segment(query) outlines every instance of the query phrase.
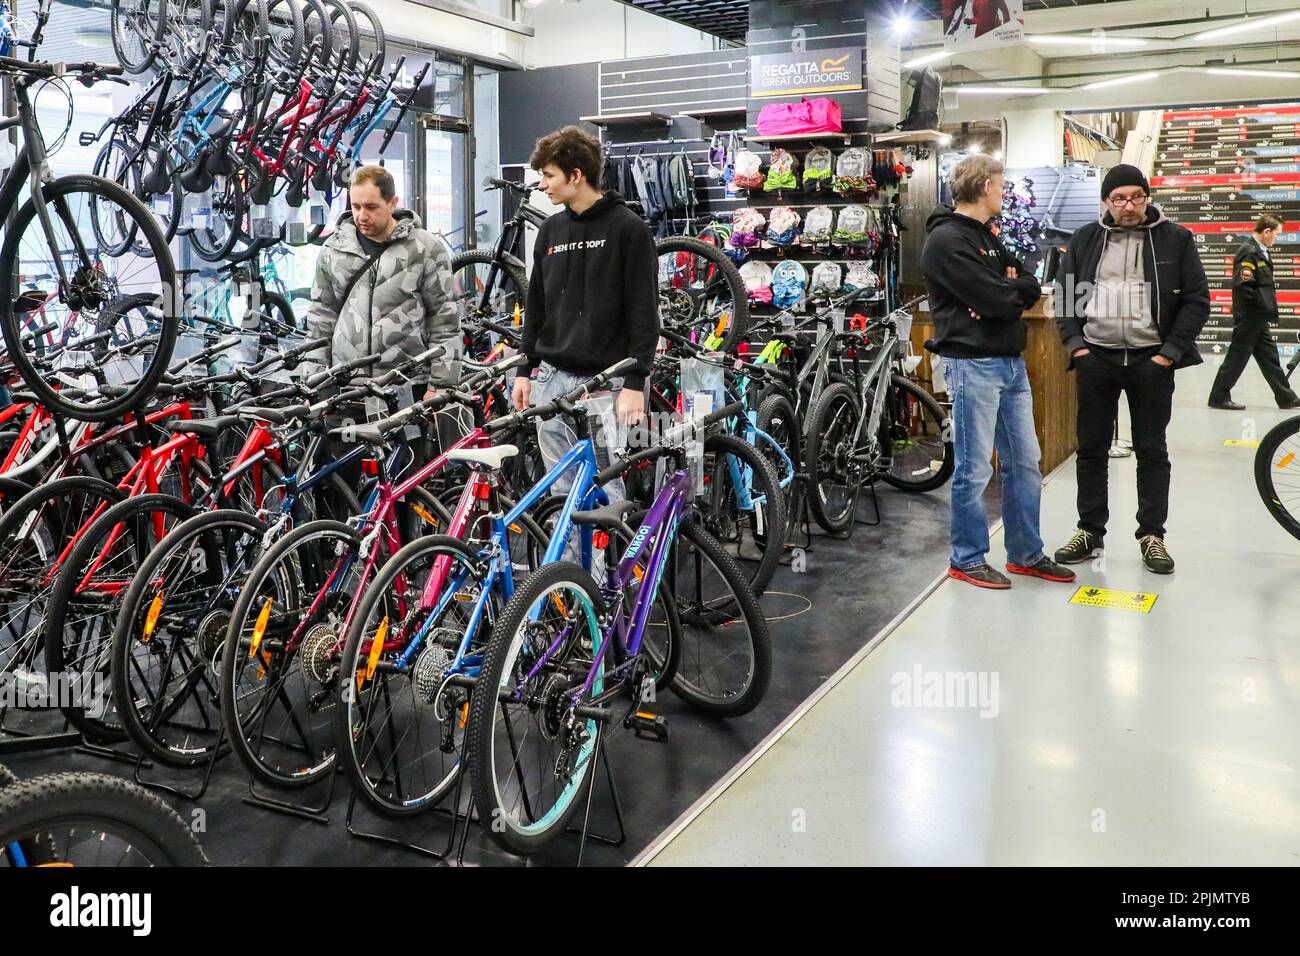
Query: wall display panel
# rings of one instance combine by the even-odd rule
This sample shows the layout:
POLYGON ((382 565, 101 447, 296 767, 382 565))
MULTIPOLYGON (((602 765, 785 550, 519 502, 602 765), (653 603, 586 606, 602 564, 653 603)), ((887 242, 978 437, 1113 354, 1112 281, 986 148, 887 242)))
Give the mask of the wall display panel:
POLYGON ((1277 216, 1285 223, 1272 252, 1279 304, 1278 339, 1289 344, 1300 341, 1300 102, 1226 108, 1197 108, 1164 111, 1151 183, 1155 200, 1169 217, 1193 231, 1211 290, 1211 316, 1201 334, 1202 342, 1226 344, 1231 335, 1232 259, 1240 243, 1251 235, 1256 218, 1265 213, 1277 216))

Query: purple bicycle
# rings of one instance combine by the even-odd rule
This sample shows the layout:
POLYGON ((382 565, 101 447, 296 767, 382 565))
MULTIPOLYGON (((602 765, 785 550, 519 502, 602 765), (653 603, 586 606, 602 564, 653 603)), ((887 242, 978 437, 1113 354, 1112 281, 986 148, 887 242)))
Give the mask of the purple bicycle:
POLYGON ((634 535, 625 524, 635 505, 624 500, 573 516, 577 523, 595 525, 599 533, 631 537, 616 564, 610 561, 601 585, 577 563, 553 562, 530 575, 515 593, 493 627, 470 705, 466 736, 476 807, 496 841, 514 853, 533 854, 560 832, 585 799, 589 810, 591 782, 605 732, 616 725, 659 740, 667 740, 667 723, 654 712, 654 687, 667 684, 688 704, 711 716, 734 717, 750 712, 764 696, 771 674, 771 648, 766 622, 746 575, 720 542, 696 521, 695 489, 687 456, 696 436, 709 423, 736 414, 738 406, 730 406, 699 422, 681 425, 654 446, 633 453, 596 476, 601 483, 642 462, 664 459, 671 466, 656 498, 634 535), (681 622, 679 646, 664 648, 662 634, 644 641, 660 587, 671 593, 681 622))

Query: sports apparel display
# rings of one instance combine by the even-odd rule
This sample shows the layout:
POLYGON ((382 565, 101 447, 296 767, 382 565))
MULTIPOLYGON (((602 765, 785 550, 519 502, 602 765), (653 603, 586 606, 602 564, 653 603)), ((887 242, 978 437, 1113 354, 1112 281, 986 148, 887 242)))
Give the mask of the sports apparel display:
POLYGON ((740 273, 750 301, 760 303, 769 303, 773 301, 773 292, 772 287, 773 271, 770 265, 762 261, 750 260, 740 267, 740 273))
POLYGON ((813 246, 818 244, 830 242, 835 228, 835 212, 829 207, 824 205, 815 207, 808 212, 805 218, 801 242, 805 245, 813 246))
POLYGON ((742 250, 751 248, 758 245, 767 228, 766 218, 758 210, 746 207, 734 211, 732 219, 732 230, 728 243, 733 248, 742 250))
POLYGON ((792 260, 788 260, 779 264, 773 272, 771 283, 772 303, 779 308, 798 311, 802 310, 808 288, 809 278, 808 273, 803 264, 792 260))
POLYGON ((842 128, 842 110, 839 102, 827 98, 809 99, 805 97, 799 103, 774 103, 763 106, 759 113, 757 124, 758 133, 762 136, 809 134, 828 132, 840 132, 842 128))
POLYGON ((878 278, 874 270, 868 262, 853 262, 848 264, 847 271, 843 281, 844 291, 853 292, 867 292, 876 290, 878 286, 878 278))
POLYGON ((868 241, 868 229, 871 222, 871 217, 867 208, 861 205, 849 205, 840 210, 833 238, 837 244, 849 246, 863 246, 868 241))
POLYGON ((804 191, 810 193, 818 193, 830 188, 833 177, 834 157, 830 149, 823 146, 818 146, 810 150, 805 157, 803 177, 802 181, 804 191))
POLYGON ((834 294, 840 291, 844 280, 844 269, 839 263, 826 261, 819 263, 814 267, 811 278, 810 291, 815 294, 834 294))
POLYGON ((794 156, 786 150, 781 148, 772 149, 769 163, 769 167, 764 187, 765 192, 779 192, 783 190, 794 190, 798 188, 798 163, 794 156))
POLYGON ((867 150, 859 147, 852 147, 841 153, 837 159, 833 184, 834 192, 847 197, 868 196, 877 192, 877 186, 870 173, 871 155, 867 150))
POLYGON ((762 188, 765 182, 765 177, 761 170, 762 162, 760 157, 752 151, 747 149, 742 149, 737 153, 734 163, 734 181, 739 188, 750 190, 756 190, 762 188))

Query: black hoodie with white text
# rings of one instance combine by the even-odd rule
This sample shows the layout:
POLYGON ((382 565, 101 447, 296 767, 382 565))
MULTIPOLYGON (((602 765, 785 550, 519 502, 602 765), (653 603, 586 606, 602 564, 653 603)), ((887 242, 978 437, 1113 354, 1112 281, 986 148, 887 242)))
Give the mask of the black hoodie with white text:
POLYGON ((1023 266, 1011 256, 984 223, 940 205, 931 213, 926 222, 927 237, 921 258, 921 270, 926 281, 929 305, 937 331, 927 346, 938 355, 954 358, 977 358, 1021 355, 1025 348, 1028 333, 1021 313, 1038 300, 1041 292, 1037 278, 1024 274, 1023 266), (1007 266, 1015 266, 1020 274, 1015 280, 1006 277, 1007 266))
POLYGON ((550 216, 538 230, 524 322, 522 348, 530 363, 525 374, 544 361, 575 375, 593 375, 631 356, 638 364, 624 376, 624 387, 641 390, 651 369, 659 336, 658 295, 658 258, 649 228, 616 191, 606 191, 601 199, 579 214, 567 209, 550 216))

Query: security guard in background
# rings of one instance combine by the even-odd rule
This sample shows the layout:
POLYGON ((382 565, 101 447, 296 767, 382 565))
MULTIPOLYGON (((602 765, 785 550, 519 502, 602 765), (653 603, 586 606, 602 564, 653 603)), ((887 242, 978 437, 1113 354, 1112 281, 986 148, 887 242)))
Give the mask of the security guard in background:
POLYGON ((1211 389, 1208 404, 1212 409, 1241 410, 1246 407, 1231 400, 1230 392, 1253 355, 1280 408, 1300 407, 1300 399, 1291 388, 1282 369, 1276 344, 1269 331, 1269 324, 1278 320, 1278 307, 1270 251, 1282 227, 1282 221, 1273 215, 1262 215, 1255 224, 1253 237, 1241 245, 1234 257, 1232 294, 1234 326, 1230 346, 1211 389))

